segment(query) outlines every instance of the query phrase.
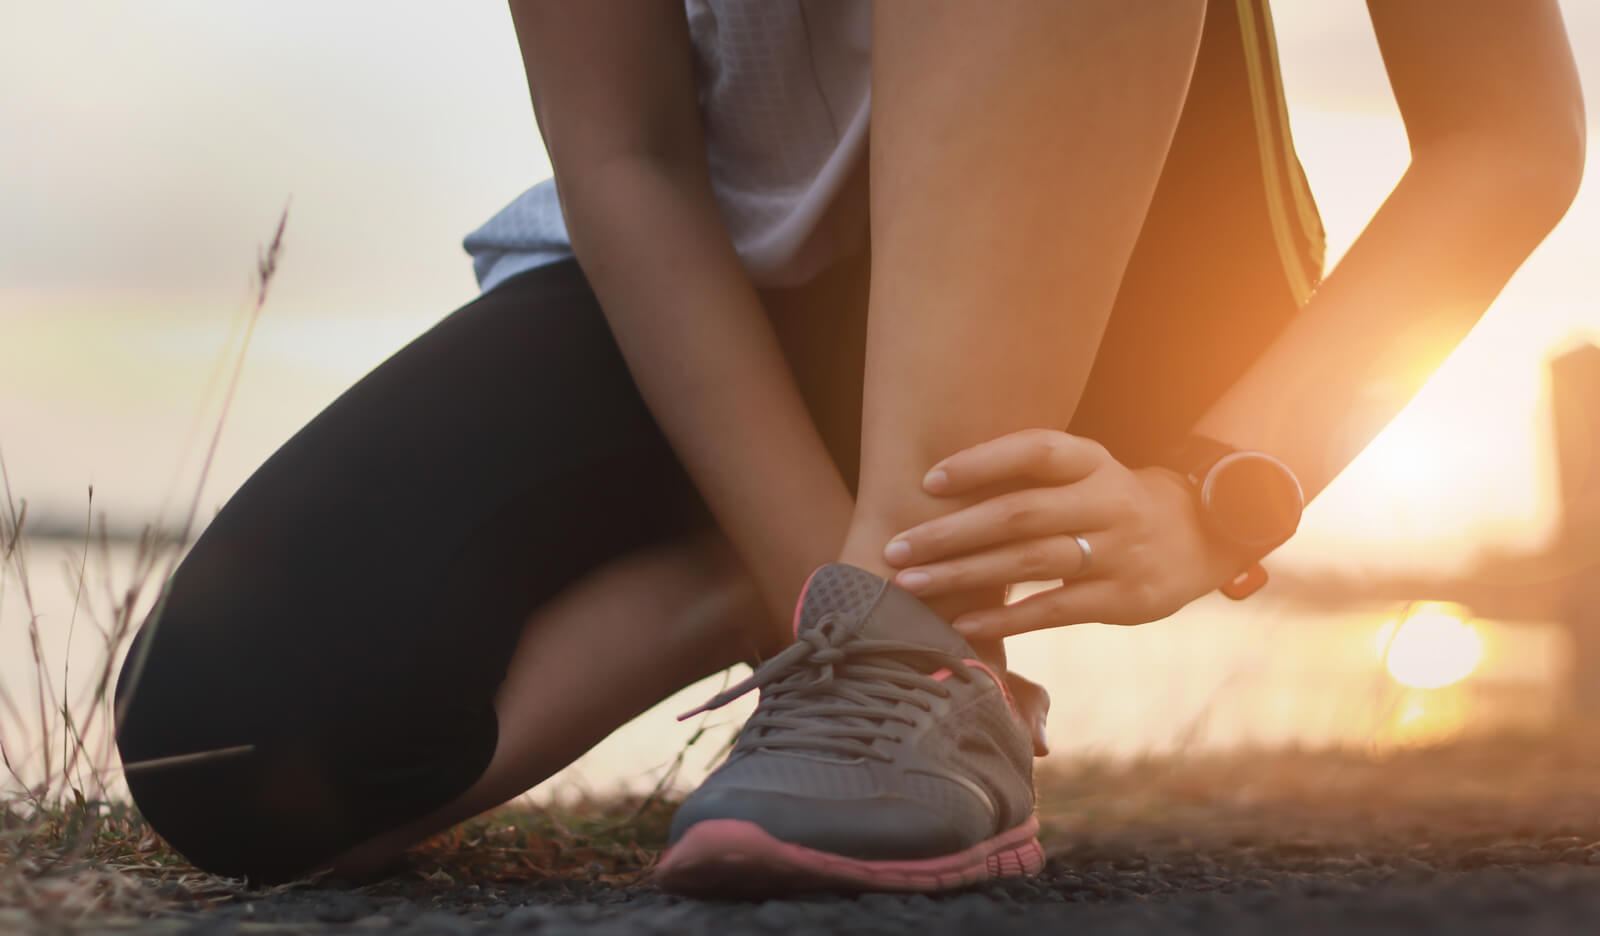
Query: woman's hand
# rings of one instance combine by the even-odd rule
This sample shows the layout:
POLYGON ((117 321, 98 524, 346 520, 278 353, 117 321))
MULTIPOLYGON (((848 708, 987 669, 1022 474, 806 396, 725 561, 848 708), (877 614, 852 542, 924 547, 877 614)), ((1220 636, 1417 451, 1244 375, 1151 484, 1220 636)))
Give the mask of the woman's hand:
POLYGON ((885 550, 885 558, 898 572, 895 583, 922 598, 974 587, 1062 579, 1062 585, 1014 604, 966 614, 951 622, 965 637, 998 638, 1049 627, 1091 622, 1133 626, 1162 618, 1225 582, 1249 563, 1226 555, 1204 535, 1193 495, 1181 477, 1162 469, 1127 469, 1096 442, 1051 429, 1021 431, 964 450, 936 464, 924 478, 924 490, 938 497, 972 497, 989 489, 997 494, 896 535, 885 550), (1087 561, 1075 536, 1088 542, 1091 556, 1087 561))

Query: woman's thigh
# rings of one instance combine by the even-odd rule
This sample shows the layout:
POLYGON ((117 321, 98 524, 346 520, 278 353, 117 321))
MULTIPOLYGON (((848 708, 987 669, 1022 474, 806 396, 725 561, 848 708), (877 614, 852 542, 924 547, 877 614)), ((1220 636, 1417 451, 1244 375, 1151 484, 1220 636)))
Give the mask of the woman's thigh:
POLYGON ((497 733, 493 699, 529 613, 610 559, 708 525, 706 511, 638 395, 578 265, 570 262, 523 274, 447 317, 345 393, 270 458, 224 507, 178 569, 159 619, 146 624, 121 676, 119 742, 134 800, 172 844, 207 869, 267 877, 290 874, 450 801, 473 783, 492 757, 497 733))

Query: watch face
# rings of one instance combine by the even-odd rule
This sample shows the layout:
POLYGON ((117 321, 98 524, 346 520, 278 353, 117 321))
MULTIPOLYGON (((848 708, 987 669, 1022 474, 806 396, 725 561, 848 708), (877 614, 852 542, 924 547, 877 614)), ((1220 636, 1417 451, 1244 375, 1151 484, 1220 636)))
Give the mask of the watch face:
POLYGON ((1234 452, 1218 461, 1208 473, 1201 494, 1207 520, 1216 532, 1228 540, 1249 549, 1269 550, 1287 540, 1297 528, 1304 505, 1303 493, 1297 480, 1287 467, 1270 456, 1257 452, 1234 452))

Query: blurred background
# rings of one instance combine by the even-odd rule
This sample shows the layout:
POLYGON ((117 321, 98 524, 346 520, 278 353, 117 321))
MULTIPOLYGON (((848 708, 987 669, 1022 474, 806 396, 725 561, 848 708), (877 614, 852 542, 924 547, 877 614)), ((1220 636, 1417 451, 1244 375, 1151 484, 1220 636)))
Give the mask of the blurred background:
MULTIPOLYGON (((176 526, 190 503, 218 397, 217 371, 238 338, 257 252, 292 196, 285 252, 198 510, 203 522, 266 456, 341 390, 433 322, 477 293, 460 237, 548 172, 504 4, 154 0, 138 4, 0 2, 0 345, 0 445, 15 502, 28 502, 27 593, 13 566, 0 599, 0 681, 15 703, 0 715, 0 738, 24 770, 37 743, 30 619, 51 672, 50 698, 84 692, 103 650, 96 635, 135 574, 130 536, 149 524, 176 526), (89 486, 114 542, 84 555, 89 486), (78 568, 91 586, 75 600, 78 568)), ((1592 175, 1572 210, 1420 396, 1309 509, 1299 535, 1269 562, 1274 584, 1242 605, 1208 597, 1170 620, 1127 631, 1093 625, 1028 636, 1012 646, 1019 669, 1051 688, 1054 755, 1128 757, 1180 750, 1292 745, 1385 751, 1483 732, 1546 730, 1600 696, 1600 487, 1600 201, 1592 175)), ((1407 166, 1407 144, 1362 3, 1282 0, 1272 3, 1294 136, 1329 232, 1331 267, 1407 166)), ((669 718, 713 692, 721 680, 691 689, 627 728, 542 790, 646 785, 696 730, 669 718)), ((1590 126, 1600 126, 1600 5, 1562 2, 1589 96, 1590 126)), ((714 752, 706 742, 693 750, 683 777, 691 781, 714 752)), ((716 714, 715 724, 738 724, 754 699, 716 714)), ((447 510, 452 492, 437 491, 432 505, 447 510)))

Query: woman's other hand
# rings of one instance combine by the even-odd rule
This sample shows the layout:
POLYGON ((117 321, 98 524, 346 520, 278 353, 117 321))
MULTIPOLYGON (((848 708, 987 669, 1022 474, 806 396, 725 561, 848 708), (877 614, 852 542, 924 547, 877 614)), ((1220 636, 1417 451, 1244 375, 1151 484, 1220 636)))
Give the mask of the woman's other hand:
POLYGON ((1163 618, 1230 579, 1249 562, 1227 555, 1205 536, 1192 492, 1178 475, 1161 469, 1128 469, 1092 440, 1053 430, 1033 429, 1013 433, 962 451, 936 464, 924 478, 924 489, 935 496, 967 499, 993 492, 982 500, 896 535, 885 549, 885 559, 897 570, 896 583, 921 598, 977 587, 1061 579, 1062 585, 1010 605, 967 613, 951 623, 968 638, 999 638, 1044 628, 1090 622, 1133 626, 1163 618), (1086 559, 1079 537, 1088 544, 1090 556, 1086 559))

